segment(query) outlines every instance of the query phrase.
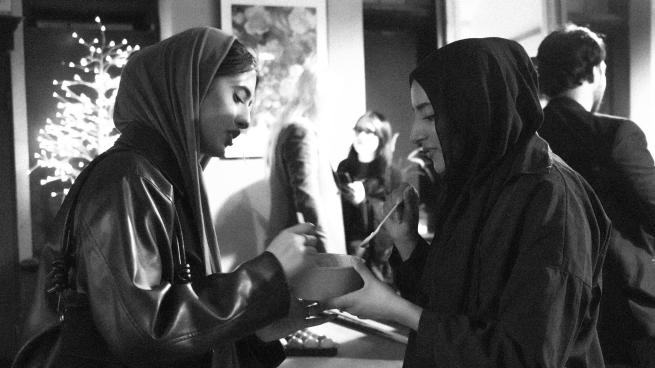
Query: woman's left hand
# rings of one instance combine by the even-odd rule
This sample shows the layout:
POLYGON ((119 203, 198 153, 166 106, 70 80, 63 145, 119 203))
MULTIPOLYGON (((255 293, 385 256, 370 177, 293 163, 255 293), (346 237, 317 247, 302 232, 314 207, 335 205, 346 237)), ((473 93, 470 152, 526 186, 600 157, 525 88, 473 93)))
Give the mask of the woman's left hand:
POLYGON ((393 320, 397 319, 393 315, 393 303, 402 298, 399 296, 387 285, 378 280, 371 272, 363 262, 355 262, 355 268, 362 278, 364 282, 364 286, 356 291, 337 297, 328 300, 323 303, 327 308, 336 308, 345 311, 362 318, 378 319, 383 320, 393 320))
POLYGON ((257 331, 256 334, 259 339, 266 342, 280 339, 289 335, 299 330, 325 323, 335 318, 337 316, 324 316, 319 314, 326 309, 323 305, 315 302, 309 302, 298 299, 292 296, 288 315, 271 323, 267 326, 257 331))

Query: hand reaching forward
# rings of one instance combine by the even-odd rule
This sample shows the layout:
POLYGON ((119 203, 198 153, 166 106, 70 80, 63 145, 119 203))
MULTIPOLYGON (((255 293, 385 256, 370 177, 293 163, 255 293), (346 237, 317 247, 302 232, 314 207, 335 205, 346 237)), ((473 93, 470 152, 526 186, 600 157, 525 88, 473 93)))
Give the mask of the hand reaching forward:
POLYGON ((335 318, 337 316, 322 316, 318 314, 326 309, 318 303, 309 303, 296 298, 292 296, 291 298, 289 312, 287 316, 277 320, 265 327, 257 331, 256 334, 259 339, 267 342, 276 340, 284 337, 296 331, 313 326, 325 323, 335 318))
POLYGON ((417 329, 422 309, 399 296, 387 285, 378 280, 371 272, 363 262, 355 262, 355 268, 364 281, 364 286, 356 291, 337 297, 328 300, 323 303, 326 308, 335 308, 346 311, 361 318, 367 318, 371 319, 393 321, 404 325, 415 330, 417 329))
POLYGON ((392 192, 390 200, 385 201, 383 212, 387 213, 395 203, 402 202, 390 217, 388 221, 384 224, 385 228, 394 241, 394 245, 398 250, 403 260, 406 260, 412 253, 420 237, 418 233, 418 222, 419 218, 418 209, 419 199, 417 191, 409 184, 403 183, 397 189, 392 192))
POLYGON ((307 267, 313 263, 312 258, 317 252, 316 247, 318 243, 316 228, 313 224, 305 223, 290 227, 280 232, 273 240, 267 249, 267 251, 273 254, 279 261, 288 280, 291 280, 303 271, 307 267))

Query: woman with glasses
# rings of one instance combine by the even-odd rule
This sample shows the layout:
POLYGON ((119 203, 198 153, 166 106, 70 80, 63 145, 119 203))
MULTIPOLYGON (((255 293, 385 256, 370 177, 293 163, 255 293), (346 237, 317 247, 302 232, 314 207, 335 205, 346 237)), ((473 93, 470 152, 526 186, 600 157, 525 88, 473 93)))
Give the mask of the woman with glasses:
POLYGON ((392 248, 391 240, 386 233, 375 236, 368 247, 360 247, 361 241, 377 226, 382 215, 382 205, 387 196, 401 181, 400 172, 392 166, 392 158, 396 136, 392 135, 391 125, 382 114, 374 111, 368 111, 357 120, 354 129, 354 138, 347 158, 340 163, 337 170, 340 179, 345 232, 348 252, 363 257, 373 272, 382 280, 391 283, 392 279, 391 272, 387 260, 392 248))

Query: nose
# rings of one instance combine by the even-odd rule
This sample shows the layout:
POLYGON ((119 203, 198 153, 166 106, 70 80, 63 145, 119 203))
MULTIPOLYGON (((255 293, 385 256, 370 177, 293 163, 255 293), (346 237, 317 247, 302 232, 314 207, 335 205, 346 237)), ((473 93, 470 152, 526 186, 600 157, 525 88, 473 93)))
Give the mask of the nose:
POLYGON ((421 124, 419 123, 415 120, 412 124, 411 130, 410 133, 410 142, 418 146, 420 146, 421 142, 425 140, 427 138, 426 137, 423 131, 421 124))
POLYGON ((251 121, 251 113, 249 108, 245 107, 238 113, 235 120, 235 124, 238 129, 243 130, 247 129, 250 125, 251 121))

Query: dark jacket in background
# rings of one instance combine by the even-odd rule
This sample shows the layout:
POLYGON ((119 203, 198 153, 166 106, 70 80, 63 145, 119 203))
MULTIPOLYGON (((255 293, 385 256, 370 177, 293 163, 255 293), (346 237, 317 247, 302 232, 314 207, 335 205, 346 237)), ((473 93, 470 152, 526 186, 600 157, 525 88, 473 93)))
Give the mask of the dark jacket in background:
POLYGON ((544 111, 546 120, 539 132, 550 144, 551 149, 587 180, 596 192, 613 224, 612 236, 603 273, 603 293, 598 329, 604 356, 607 362, 629 364, 641 367, 655 367, 655 235, 655 167, 643 131, 633 122, 624 118, 590 113, 574 100, 564 97, 558 97, 550 101, 544 111))

